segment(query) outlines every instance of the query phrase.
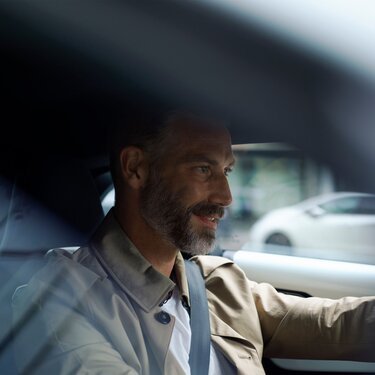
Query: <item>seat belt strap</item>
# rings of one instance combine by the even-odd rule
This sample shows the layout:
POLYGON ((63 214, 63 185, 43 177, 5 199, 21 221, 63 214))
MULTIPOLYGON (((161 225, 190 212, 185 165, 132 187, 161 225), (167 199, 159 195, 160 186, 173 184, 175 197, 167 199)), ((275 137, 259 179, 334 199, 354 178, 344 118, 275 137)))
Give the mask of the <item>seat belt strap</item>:
POLYGON ((210 356, 210 327, 208 305, 205 284, 204 280, 198 265, 192 261, 185 260, 185 267, 189 289, 190 307, 191 342, 189 358, 189 363, 191 371, 191 375, 208 375, 210 356))

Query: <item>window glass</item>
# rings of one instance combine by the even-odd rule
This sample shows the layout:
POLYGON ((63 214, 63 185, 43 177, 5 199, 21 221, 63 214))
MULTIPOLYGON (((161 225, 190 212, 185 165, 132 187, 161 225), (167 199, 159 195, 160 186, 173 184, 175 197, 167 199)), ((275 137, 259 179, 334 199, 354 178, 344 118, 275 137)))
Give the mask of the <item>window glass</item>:
POLYGON ((236 159, 236 165, 229 177, 233 198, 233 203, 229 208, 223 223, 219 228, 218 237, 218 246, 227 250, 237 250, 248 244, 250 227, 266 214, 279 208, 294 205, 310 197, 333 191, 334 187, 333 177, 329 170, 310 159, 297 150, 285 144, 273 143, 266 144, 258 144, 236 145, 233 149, 236 159))
POLYGON ((219 228, 216 252, 224 250, 241 250, 276 253, 287 255, 338 260, 354 262, 375 264, 375 197, 371 195, 352 191, 350 185, 332 172, 330 168, 312 159, 287 144, 263 144, 234 146, 234 151, 237 161, 235 168, 229 179, 233 196, 233 204, 228 210, 225 218, 219 228))
POLYGON ((363 197, 365 198, 361 198, 359 202, 358 211, 359 214, 370 215, 375 215, 375 198, 367 197, 363 197))
POLYGON ((326 212, 334 214, 352 214, 359 213, 359 208, 360 198, 355 197, 351 198, 336 199, 326 203, 321 204, 320 207, 324 209, 326 212))
MULTIPOLYGON (((273 143, 271 144, 258 144, 236 145, 233 149, 236 159, 236 164, 233 171, 228 177, 233 197, 233 203, 227 210, 218 228, 216 245, 211 254, 220 254, 225 250, 240 250, 276 253, 287 255, 328 259, 375 264, 375 196, 351 191, 350 186, 333 174, 329 168, 313 160, 294 148, 284 144, 273 143)), ((111 189, 103 199, 102 204, 106 213, 113 204, 114 195, 111 189)))

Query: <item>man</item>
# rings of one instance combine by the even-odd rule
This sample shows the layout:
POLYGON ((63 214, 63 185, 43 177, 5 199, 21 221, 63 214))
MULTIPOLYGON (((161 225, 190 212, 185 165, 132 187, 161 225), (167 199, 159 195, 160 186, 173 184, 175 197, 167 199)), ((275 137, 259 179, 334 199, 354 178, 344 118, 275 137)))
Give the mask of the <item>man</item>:
POLYGON ((111 168, 115 189, 115 205, 99 227, 88 245, 73 252, 59 250, 49 253, 49 262, 27 285, 15 293, 13 304, 16 319, 32 306, 35 313, 18 341, 17 358, 20 368, 43 374, 190 374, 189 353, 191 334, 189 319, 190 303, 182 252, 194 256, 192 260, 198 264, 204 278, 209 307, 211 334, 210 374, 265 374, 261 362, 263 355, 272 357, 368 360, 375 361, 375 298, 370 297, 335 300, 296 297, 279 293, 270 285, 251 282, 231 260, 207 255, 214 243, 217 226, 232 198, 227 179, 235 161, 232 153, 230 135, 224 127, 192 114, 175 112, 166 115, 156 128, 150 127, 148 118, 133 120, 137 127, 127 129, 126 135, 116 136, 112 145, 111 168), (30 337, 41 337, 40 343, 30 344, 30 337))

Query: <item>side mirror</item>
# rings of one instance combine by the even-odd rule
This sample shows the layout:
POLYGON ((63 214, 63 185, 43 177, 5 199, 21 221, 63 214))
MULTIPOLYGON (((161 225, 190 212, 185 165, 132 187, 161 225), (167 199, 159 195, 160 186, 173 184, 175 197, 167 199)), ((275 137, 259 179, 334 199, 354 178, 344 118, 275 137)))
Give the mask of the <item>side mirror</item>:
POLYGON ((317 218, 322 216, 327 212, 324 209, 318 206, 316 206, 306 211, 306 213, 310 216, 314 218, 317 218))

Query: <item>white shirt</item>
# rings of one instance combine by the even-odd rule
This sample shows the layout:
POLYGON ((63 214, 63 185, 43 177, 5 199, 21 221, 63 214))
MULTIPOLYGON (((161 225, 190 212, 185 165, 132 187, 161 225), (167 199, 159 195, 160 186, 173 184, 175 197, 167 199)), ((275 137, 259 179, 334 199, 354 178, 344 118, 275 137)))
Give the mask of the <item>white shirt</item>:
MULTIPOLYGON (((162 306, 162 310, 166 312, 175 318, 175 322, 169 347, 166 364, 166 374, 181 374, 190 375, 189 355, 191 340, 191 335, 190 318, 188 313, 181 303, 181 297, 177 287, 175 287, 172 294, 171 298, 162 306)), ((209 371, 209 375, 226 375, 231 374, 232 370, 229 365, 228 362, 221 353, 217 351, 211 343, 210 358, 209 371)))

